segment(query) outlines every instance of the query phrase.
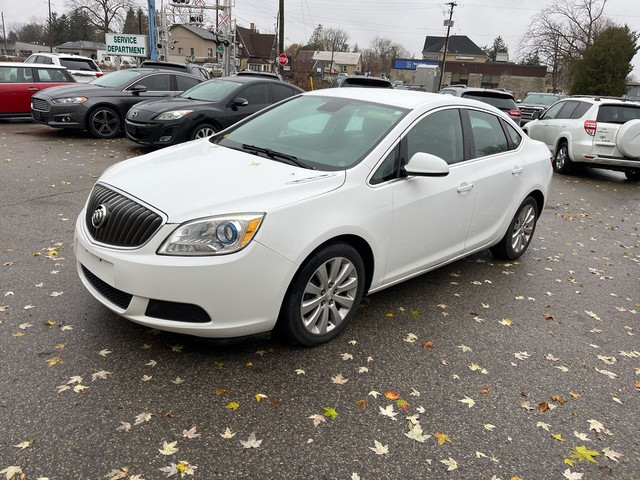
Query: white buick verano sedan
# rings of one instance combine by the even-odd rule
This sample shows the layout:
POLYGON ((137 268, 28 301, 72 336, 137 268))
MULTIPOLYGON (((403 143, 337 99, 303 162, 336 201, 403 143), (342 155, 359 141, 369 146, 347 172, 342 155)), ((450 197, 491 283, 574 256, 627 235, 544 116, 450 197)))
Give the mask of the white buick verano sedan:
POLYGON ((514 260, 526 251, 547 198, 552 169, 548 147, 527 137, 510 119, 489 105, 462 98, 413 91, 351 88, 309 92, 277 104, 209 138, 189 142, 119 163, 105 171, 94 187, 76 225, 76 253, 79 276, 89 292, 110 309, 129 320, 158 329, 205 337, 236 337, 278 330, 301 345, 315 346, 336 337, 356 313, 362 297, 489 247, 496 257, 514 260))

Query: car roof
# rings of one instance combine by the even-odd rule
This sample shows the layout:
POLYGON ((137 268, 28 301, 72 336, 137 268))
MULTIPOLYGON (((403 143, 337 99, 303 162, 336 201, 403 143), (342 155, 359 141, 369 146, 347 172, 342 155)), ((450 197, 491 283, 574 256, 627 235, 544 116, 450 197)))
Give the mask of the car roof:
POLYGON ((471 99, 467 99, 463 97, 411 90, 397 89, 378 89, 354 87, 350 88, 336 88, 317 90, 305 93, 304 95, 324 96, 328 97, 345 98, 373 102, 411 110, 424 107, 436 108, 443 106, 471 106, 478 107, 500 113, 498 109, 488 104, 471 99))
POLYGON ((32 67, 52 69, 59 70, 67 70, 67 68, 63 66, 58 65, 46 64, 33 63, 11 62, 0 62, 0 66, 5 67, 11 67, 18 66, 31 68, 32 67))
POLYGON ((241 83, 247 83, 264 82, 281 84, 285 83, 280 80, 276 77, 270 77, 255 75, 234 75, 232 76, 223 76, 212 79, 212 80, 216 80, 231 81, 241 83))
POLYGON ((73 58, 86 60, 90 60, 94 61, 91 57, 83 56, 69 53, 59 52, 37 52, 39 53, 34 53, 29 56, 39 55, 41 56, 60 57, 73 58))

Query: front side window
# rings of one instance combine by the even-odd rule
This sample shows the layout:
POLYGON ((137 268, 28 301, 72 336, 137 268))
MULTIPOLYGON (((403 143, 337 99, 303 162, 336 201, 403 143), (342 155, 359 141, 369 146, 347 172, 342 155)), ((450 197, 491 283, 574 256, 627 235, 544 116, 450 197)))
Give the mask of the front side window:
POLYGON ((141 85, 147 87, 147 91, 170 91, 170 74, 158 74, 156 75, 151 75, 142 79, 135 83, 132 87, 141 85))
POLYGON ((547 110, 543 118, 545 120, 551 120, 557 118, 558 115, 560 111, 565 105, 568 102, 558 102, 547 110))
POLYGON ((501 125, 500 119, 492 114, 475 110, 468 110, 472 130, 475 148, 475 158, 501 153, 509 150, 509 145, 501 125))
POLYGON ((459 109, 449 109, 433 113, 420 120, 410 131, 406 136, 408 159, 418 152, 428 153, 440 157, 449 164, 458 163, 464 159, 464 143, 459 109))

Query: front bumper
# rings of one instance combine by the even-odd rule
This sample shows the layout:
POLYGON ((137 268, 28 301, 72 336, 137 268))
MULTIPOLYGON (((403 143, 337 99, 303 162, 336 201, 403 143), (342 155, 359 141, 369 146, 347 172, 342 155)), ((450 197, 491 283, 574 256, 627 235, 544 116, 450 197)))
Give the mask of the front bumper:
POLYGON ((52 127, 60 128, 85 129, 85 118, 87 110, 83 105, 61 105, 49 104, 45 106, 41 104, 36 105, 32 105, 31 112, 31 116, 33 121, 51 126, 52 127))
POLYGON ((202 337, 227 338, 246 336, 271 331, 275 325, 286 290, 297 268, 293 263, 255 241, 238 253, 214 257, 183 257, 156 255, 157 248, 176 225, 164 225, 148 243, 137 249, 114 249, 92 243, 83 225, 85 213, 83 210, 76 223, 75 246, 78 273, 84 285, 94 297, 114 312, 134 322, 157 329, 202 337))
POLYGON ((128 138, 133 141, 142 145, 167 146, 183 142, 187 140, 186 129, 178 122, 169 123, 149 122, 139 122, 133 121, 127 118, 125 121, 125 131, 128 138))

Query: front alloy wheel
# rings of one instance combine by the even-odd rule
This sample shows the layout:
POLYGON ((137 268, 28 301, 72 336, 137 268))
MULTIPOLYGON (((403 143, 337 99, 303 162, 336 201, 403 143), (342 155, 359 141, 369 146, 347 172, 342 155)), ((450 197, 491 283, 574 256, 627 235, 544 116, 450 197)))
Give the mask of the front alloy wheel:
POLYGON ((505 235, 499 243, 491 248, 493 255, 499 258, 510 260, 514 260, 518 258, 525 252, 531 241, 535 229, 538 216, 538 208, 536 200, 531 197, 527 197, 521 205, 515 215, 505 235))
POLYGON ((88 124, 89 130, 94 137, 107 139, 116 137, 121 132, 121 122, 119 114, 111 108, 100 107, 91 113, 88 124))
POLYGON ((293 341, 306 346, 315 346, 326 342, 337 336, 355 314, 362 298, 364 286, 364 266, 361 258, 354 248, 345 244, 335 244, 323 248, 310 257, 295 277, 290 286, 281 311, 280 326, 293 341))
POLYGON ((573 163, 569 157, 567 144, 563 141, 558 147, 553 165, 554 171, 561 174, 567 174, 571 172, 573 165, 573 163))
POLYGON ((216 128, 209 124, 205 124, 199 126, 193 131, 191 139, 197 139, 206 138, 218 132, 216 128))

